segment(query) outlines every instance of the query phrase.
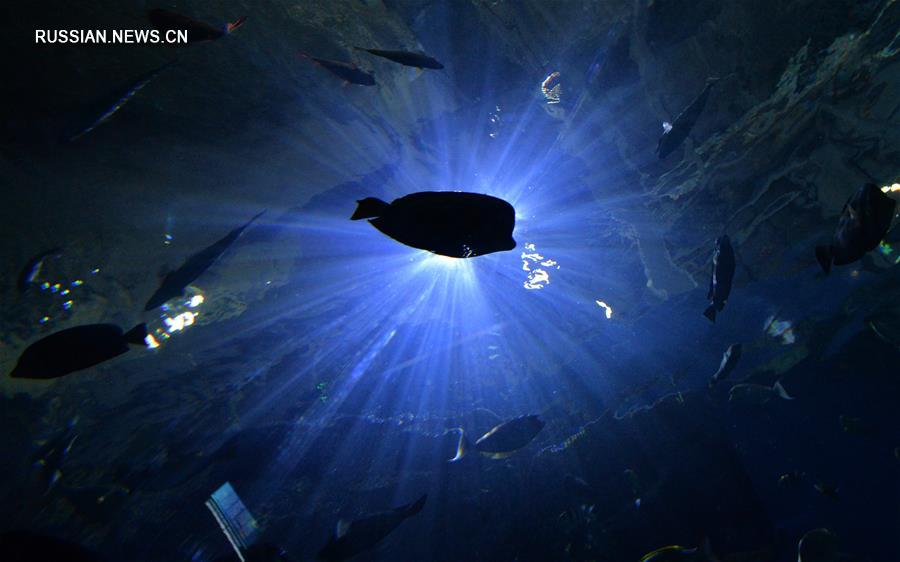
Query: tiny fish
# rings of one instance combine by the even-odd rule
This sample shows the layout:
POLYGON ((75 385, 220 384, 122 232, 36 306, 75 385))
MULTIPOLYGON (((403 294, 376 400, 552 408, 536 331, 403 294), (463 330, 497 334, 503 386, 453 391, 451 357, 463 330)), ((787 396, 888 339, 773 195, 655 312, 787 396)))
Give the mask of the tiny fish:
POLYGON ((711 388, 718 382, 727 378, 734 369, 741 356, 742 350, 742 345, 738 343, 730 345, 723 355, 718 371, 713 375, 709 383, 711 388))
POLYGON ((154 28, 163 33, 170 31, 187 31, 187 44, 208 41, 213 41, 231 33, 242 25, 246 21, 246 16, 240 17, 236 20, 221 27, 216 27, 181 14, 163 9, 153 9, 147 12, 147 17, 154 28))
POLYGON ((768 403, 774 398, 778 398, 786 400, 794 400, 786 391, 780 382, 776 382, 772 387, 757 384, 743 383, 735 385, 730 389, 729 397, 728 401, 746 405, 762 406, 768 403))
POLYGON ((716 78, 709 78, 704 89, 677 117, 669 126, 664 125, 664 132, 658 142, 656 152, 660 160, 665 158, 683 143, 694 126, 706 104, 712 87, 720 79, 716 78))
POLYGON ((31 285, 40 275, 43 266, 46 259, 51 258, 57 258, 62 255, 62 248, 53 248, 39 254, 28 261, 19 274, 17 285, 21 292, 26 292, 31 285))

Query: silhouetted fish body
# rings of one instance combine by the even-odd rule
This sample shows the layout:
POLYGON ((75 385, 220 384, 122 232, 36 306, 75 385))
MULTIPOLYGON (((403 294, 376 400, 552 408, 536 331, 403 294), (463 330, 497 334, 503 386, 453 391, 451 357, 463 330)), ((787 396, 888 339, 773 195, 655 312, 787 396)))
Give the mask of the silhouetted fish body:
POLYGON ((338 528, 327 544, 318 554, 317 558, 321 560, 336 561, 348 559, 372 548, 391 533, 403 522, 421 511, 428 496, 424 495, 413 503, 399 507, 391 511, 376 514, 354 521, 348 525, 338 523, 338 528))
POLYGON ((874 184, 869 183, 860 188, 845 204, 840 215, 838 227, 829 246, 817 246, 816 256, 825 274, 829 273, 832 265, 845 265, 859 260, 868 252, 876 248, 883 239, 890 228, 896 206, 896 202, 885 194, 874 184))
POLYGON ((4 562, 51 562, 103 562, 103 558, 79 545, 74 543, 46 535, 25 531, 7 531, 0 534, 0 559, 4 562))
POLYGON ((656 152, 659 158, 663 159, 673 152, 676 148, 682 144, 694 126, 706 104, 712 87, 719 79, 710 79, 702 92, 678 116, 672 124, 671 128, 662 135, 659 140, 656 152))
POLYGON ((715 322, 717 312, 723 310, 731 291, 736 265, 734 252, 728 236, 724 235, 717 239, 713 259, 712 270, 709 289, 707 297, 711 304, 703 313, 710 321, 715 322))
POLYGON ((147 335, 146 324, 140 324, 125 334, 118 326, 110 324, 91 324, 66 329, 52 334, 28 346, 19 358, 16 366, 10 374, 11 378, 48 379, 61 377, 96 365, 125 353, 129 350, 129 345, 144 345, 144 339, 147 335))
POLYGON ((459 192, 419 192, 402 197, 389 204, 376 198, 367 198, 359 201, 351 220, 368 219, 373 226, 386 235, 406 245, 448 257, 467 258, 515 248, 516 243, 512 236, 515 222, 515 211, 509 203, 488 195, 459 192))
POLYGON ((454 462, 463 458, 471 449, 484 456, 494 459, 503 459, 528 445, 544 427, 544 422, 536 415, 526 415, 505 422, 493 428, 481 437, 473 444, 468 441, 462 428, 457 429, 460 435, 456 456, 448 462, 454 462))
POLYGON ((54 248, 39 254, 31 259, 21 271, 18 278, 17 286, 21 292, 25 292, 38 277, 45 260, 50 257, 58 257, 62 253, 62 248, 54 248))
POLYGON ((247 17, 240 17, 234 22, 221 27, 216 27, 181 14, 162 9, 154 9, 147 12, 147 17, 153 27, 162 33, 169 31, 187 31, 187 44, 216 40, 232 32, 243 24, 247 17))
POLYGON ((301 52, 301 56, 311 60, 315 64, 325 69, 345 82, 359 85, 370 86, 374 86, 376 83, 373 75, 358 68, 355 64, 325 59, 314 57, 301 52))
POLYGON ((183 296, 185 289, 216 262, 225 251, 238 239, 245 229, 249 226, 266 211, 263 211, 256 215, 243 225, 234 229, 227 235, 210 246, 188 258, 182 266, 166 275, 157 291, 152 295, 145 306, 145 311, 150 311, 177 297, 183 296))
POLYGON ((119 88, 92 105, 92 109, 84 113, 90 115, 89 121, 84 125, 74 128, 74 133, 65 135, 64 140, 68 142, 72 142, 89 133, 99 126, 107 121, 145 87, 156 78, 173 63, 168 62, 119 88))
POLYGON ((742 352, 742 344, 731 344, 723 355, 719 368, 715 374, 712 377, 709 384, 710 388, 720 381, 728 378, 740 359, 742 352))
POLYGON ((433 58, 424 54, 405 51, 399 51, 370 49, 358 47, 354 47, 355 49, 369 53, 392 61, 404 65, 418 68, 439 69, 445 68, 440 62, 433 58))

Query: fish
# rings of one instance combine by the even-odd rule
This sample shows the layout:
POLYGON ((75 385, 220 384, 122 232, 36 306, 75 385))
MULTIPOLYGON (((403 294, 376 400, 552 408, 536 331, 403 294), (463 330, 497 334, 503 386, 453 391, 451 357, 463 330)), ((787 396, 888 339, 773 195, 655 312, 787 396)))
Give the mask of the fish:
POLYGON ((445 192, 422 192, 410 194, 395 200, 389 204, 379 199, 371 197, 360 200, 351 220, 367 219, 377 229, 400 243, 440 255, 457 258, 469 258, 495 252, 512 250, 517 245, 512 235, 515 223, 515 210, 508 202, 488 195, 472 193, 443 191, 445 192))
POLYGON ((795 399, 788 394, 780 382, 776 382, 772 387, 757 384, 743 383, 735 385, 730 389, 728 401, 746 405, 751 405, 762 406, 766 404, 776 397, 785 400, 791 400, 795 399))
POLYGON ((407 519, 419 513, 424 506, 427 499, 427 493, 414 502, 397 508, 390 511, 378 513, 347 523, 339 521, 335 532, 328 542, 319 552, 317 556, 319 560, 335 561, 346 560, 374 547, 407 519))
POLYGON ((593 499, 597 497, 597 492, 584 479, 568 474, 564 478, 563 486, 566 493, 569 496, 585 499, 593 499))
POLYGON ((711 562, 718 562, 719 559, 713 554, 708 537, 697 547, 687 547, 679 545, 668 545, 649 552, 642 557, 639 562, 655 562, 696 561, 701 560, 711 562))
POLYGON ((29 345, 20 356, 16 365, 8 375, 13 378, 38 379, 54 379, 95 366, 125 353, 129 351, 129 345, 146 346, 147 324, 141 323, 125 333, 118 326, 111 324, 88 324, 65 329, 49 335, 29 345))
POLYGON ((213 244, 189 257, 179 268, 167 274, 163 279, 159 287, 146 304, 144 310, 149 311, 161 306, 170 300, 183 296, 186 288, 218 261, 222 254, 240 237, 244 230, 266 212, 262 211, 241 226, 234 229, 225 236, 213 244))
POLYGON ((20 272, 17 283, 19 291, 25 293, 40 275, 44 262, 49 258, 59 258, 62 254, 62 248, 57 247, 40 253, 29 260, 20 272))
POLYGON ((711 321, 715 323, 717 313, 723 310, 730 294, 736 266, 735 255, 728 236, 724 235, 717 239, 712 262, 712 269, 708 294, 709 305, 703 314, 711 321))
POLYGON ((804 476, 804 473, 797 471, 793 471, 791 472, 785 473, 779 476, 778 481, 778 485, 782 487, 794 487, 798 485, 802 480, 804 476))
POLYGON ((637 473, 632 469, 628 468, 623 471, 624 476, 626 477, 631 487, 635 508, 640 508, 641 504, 641 498, 643 494, 643 487, 637 473))
POLYGON ((858 261, 866 254, 878 246, 890 228, 896 206, 896 202, 881 191, 879 187, 872 183, 867 183, 853 194, 847 201, 842 209, 839 220, 830 245, 816 247, 815 252, 817 260, 826 275, 830 273, 832 265, 844 265, 858 261))
POLYGON ((147 17, 153 27, 161 32, 174 31, 187 31, 187 44, 216 40, 231 33, 244 24, 246 16, 240 17, 234 21, 221 27, 216 27, 204 22, 199 21, 184 15, 163 9, 158 8, 147 11, 147 17))
POLYGON ((834 501, 839 501, 840 498, 839 493, 839 489, 836 485, 819 481, 813 485, 814 489, 822 495, 834 501))
POLYGON ((466 456, 470 450, 476 451, 482 455, 495 460, 506 458, 529 444, 546 425, 537 415, 525 415, 504 422, 496 426, 482 436, 473 444, 468 441, 462 428, 451 430, 460 433, 456 455, 448 462, 457 462, 466 456))
POLYGON ((730 345, 724 353, 719 368, 710 380, 709 384, 710 388, 720 381, 728 377, 734 369, 742 354, 742 345, 738 343, 730 345))
POLYGON ((709 78, 703 90, 676 118, 669 126, 664 126, 664 132, 658 142, 656 153, 661 160, 665 158, 683 143, 694 126, 706 104, 713 86, 720 79, 716 78, 709 78))
POLYGON ((77 418, 69 422, 65 431, 39 448, 32 457, 34 466, 38 471, 38 476, 46 493, 55 487, 62 477, 62 467, 78 436, 74 431, 77 418))
POLYGON ((357 50, 367 52, 373 55, 381 57, 406 66, 415 67, 419 69, 427 68, 430 69, 442 69, 445 67, 440 62, 433 58, 422 53, 403 51, 382 50, 366 48, 356 46, 352 47, 357 50))
POLYGON ((174 63, 170 61, 142 75, 136 79, 115 90, 95 103, 92 107, 99 108, 84 112, 90 115, 89 121, 85 124, 74 128, 74 133, 64 135, 64 142, 73 142, 88 134, 101 125, 109 121, 112 117, 144 88, 154 80, 174 63))
POLYGON ((364 71, 358 68, 355 64, 339 61, 325 59, 314 57, 305 53, 300 53, 300 56, 308 59, 316 65, 328 71, 342 80, 345 86, 349 84, 354 84, 366 86, 375 86, 376 82, 373 74, 364 71))
POLYGON ((104 558, 76 543, 29 531, 14 530, 0 533, 0 560, 8 562, 56 561, 75 562, 103 562, 104 558))
POLYGON ((805 533, 798 543, 798 555, 797 562, 837 562, 839 559, 837 537, 829 530, 825 528, 818 528, 805 533))
POLYGON ((843 414, 839 416, 839 422, 844 432, 849 434, 862 435, 869 433, 870 428, 862 418, 848 416, 843 414))

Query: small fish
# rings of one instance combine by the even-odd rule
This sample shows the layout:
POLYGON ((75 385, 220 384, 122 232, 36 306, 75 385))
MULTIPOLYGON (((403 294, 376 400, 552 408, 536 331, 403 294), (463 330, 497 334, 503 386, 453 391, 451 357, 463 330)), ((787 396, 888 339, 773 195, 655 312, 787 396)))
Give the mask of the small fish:
POLYGON ((17 286, 21 292, 26 292, 31 285, 36 282, 41 273, 43 265, 46 259, 51 258, 59 258, 62 254, 62 248, 54 248, 41 253, 29 260, 25 266, 21 271, 18 278, 17 286))
POLYGON ((96 365, 125 353, 129 351, 129 344, 144 346, 147 333, 146 324, 141 323, 125 333, 118 326, 110 324, 91 324, 69 328, 49 335, 28 346, 20 356, 15 367, 9 376, 14 378, 43 379, 58 378, 96 365))
POLYGON ((815 251, 817 259, 825 274, 829 273, 832 265, 844 265, 858 261, 867 253, 877 247, 888 232, 893 218, 896 202, 885 194, 875 184, 867 183, 848 199, 841 212, 837 229, 829 246, 817 246, 815 251))
POLYGON ((5 531, 0 536, 0 560, 9 562, 42 561, 90 562, 103 562, 103 558, 78 544, 53 537, 28 531, 5 531))
POLYGON ((795 487, 802 481, 804 474, 799 471, 793 471, 781 475, 778 479, 778 485, 782 487, 795 487))
POLYGON ((40 448, 34 456, 33 466, 38 469, 41 482, 46 494, 62 479, 62 467, 78 436, 73 429, 75 424, 70 424, 66 431, 40 448))
POLYGON ((147 12, 147 17, 153 27, 163 33, 170 31, 187 31, 187 44, 216 40, 233 32, 245 22, 246 16, 239 17, 237 20, 222 27, 216 27, 181 14, 162 9, 152 9, 147 12))
POLYGON ((473 445, 465 437, 463 428, 455 428, 459 433, 459 439, 456 456, 448 462, 455 462, 461 460, 471 449, 487 457, 495 460, 505 458, 528 445, 537 435, 545 425, 536 415, 525 415, 499 424, 478 439, 473 445))
POLYGON ((688 556, 692 556, 699 551, 698 547, 689 548, 678 545, 668 545, 649 552, 640 559, 640 562, 662 562, 672 560, 681 560, 688 556))
POLYGON ((325 69, 342 80, 344 85, 353 84, 368 86, 375 86, 376 82, 373 74, 364 71, 358 68, 355 64, 332 60, 318 58, 304 53, 300 53, 301 56, 310 60, 316 65, 325 69))
POLYGON ((825 483, 820 481, 814 484, 814 489, 822 495, 834 501, 839 501, 839 488, 834 485, 829 483, 825 483))
POLYGON ((821 528, 806 532, 798 543, 798 562, 837 562, 839 559, 837 538, 829 529, 821 528))
POLYGON ((213 244, 188 258, 178 269, 169 273, 165 276, 156 292, 152 295, 145 306, 145 311, 150 311, 164 304, 170 300, 183 296, 186 288, 212 266, 216 263, 223 253, 239 238, 243 231, 262 215, 265 211, 256 215, 243 225, 232 230, 224 237, 213 244))
POLYGON ((468 258, 495 252, 512 250, 517 245, 512 236, 515 222, 515 212, 511 204, 489 195, 461 192, 419 192, 402 197, 389 204, 379 199, 371 197, 357 201, 358 205, 350 220, 370 219, 369 223, 386 235, 406 245, 448 257, 468 258))
POLYGON ((727 235, 723 235, 716 240, 716 247, 713 255, 711 276, 707 300, 711 303, 703 313, 709 320, 715 323, 717 311, 723 310, 731 291, 736 264, 734 251, 727 235))
POLYGON ((839 422, 844 432, 849 434, 862 435, 869 433, 869 427, 861 418, 853 417, 841 414, 839 417, 839 422))
POLYGON ((432 69, 443 69, 444 67, 440 62, 433 58, 424 54, 420 53, 404 51, 398 51, 371 49, 354 46, 353 48, 357 50, 366 52, 392 61, 403 65, 421 69, 425 68, 432 69))
POLYGON ((794 400, 786 391, 780 382, 776 382, 772 387, 757 384, 743 383, 735 385, 730 389, 728 401, 746 405, 761 406, 765 405, 774 398, 780 398, 786 400, 794 400))
POLYGON ((339 521, 335 533, 317 555, 317 559, 321 560, 334 561, 346 560, 374 547, 407 519, 419 513, 422 509, 427 499, 427 495, 423 495, 413 503, 399 507, 391 511, 374 514, 364 518, 347 523, 339 521))
POLYGON ((742 344, 731 344, 724 353, 718 370, 712 377, 709 383, 710 388, 720 381, 728 377, 734 369, 741 356, 742 350, 742 344))
POLYGON ((593 499, 597 497, 597 492, 586 481, 581 478, 567 474, 564 479, 563 485, 566 495, 584 499, 593 499))
POLYGON ((558 81, 560 75, 560 71, 555 71, 546 77, 544 81, 541 84, 541 91, 545 99, 547 104, 557 104, 561 102, 561 96, 562 94, 561 85, 558 81))
POLYGON ((75 128, 75 132, 64 137, 65 142, 73 142, 86 135, 104 123, 108 121, 124 106, 145 87, 155 79, 173 63, 169 62, 141 76, 135 80, 116 90, 93 105, 97 108, 85 113, 90 115, 90 119, 86 125, 75 128))
POLYGON ((716 78, 709 78, 702 92, 677 117, 668 128, 664 127, 664 132, 659 140, 656 152, 660 160, 664 159, 683 143, 694 126, 707 102, 712 86, 720 79, 716 78))

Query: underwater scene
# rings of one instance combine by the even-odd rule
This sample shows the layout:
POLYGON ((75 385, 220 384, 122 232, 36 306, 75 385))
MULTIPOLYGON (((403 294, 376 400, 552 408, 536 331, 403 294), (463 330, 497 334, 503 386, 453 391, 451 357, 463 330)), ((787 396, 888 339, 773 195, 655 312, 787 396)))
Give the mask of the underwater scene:
POLYGON ((0 95, 0 562, 45 561, 174 562, 360 561, 437 562, 900 562, 900 13, 898 0, 48 0, 2 3, 4 68, 0 95))

